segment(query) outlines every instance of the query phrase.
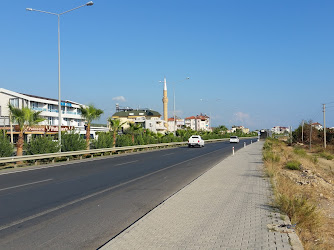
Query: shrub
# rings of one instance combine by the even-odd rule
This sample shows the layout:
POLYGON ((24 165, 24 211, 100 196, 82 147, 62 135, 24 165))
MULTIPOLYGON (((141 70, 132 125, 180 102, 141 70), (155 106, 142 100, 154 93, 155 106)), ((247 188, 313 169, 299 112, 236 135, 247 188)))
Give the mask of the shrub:
POLYGON ((323 152, 319 153, 319 156, 328 160, 332 160, 334 158, 333 155, 326 152, 323 152))
POLYGON ((274 163, 275 162, 279 162, 280 160, 280 156, 270 151, 264 151, 263 154, 263 160, 266 161, 274 163))
POLYGON ((3 136, 1 134, 0 139, 0 157, 7 157, 12 156, 13 152, 14 152, 14 148, 12 144, 11 144, 9 140, 6 136, 7 135, 3 136))
POLYGON ((293 150, 295 154, 300 156, 304 157, 308 154, 306 152, 303 148, 297 147, 295 148, 293 149, 295 150, 293 150))
POLYGON ((301 163, 299 161, 293 160, 292 161, 288 161, 286 164, 285 168, 292 170, 301 170, 301 163))
POLYGON ((113 147, 113 134, 108 132, 101 132, 100 134, 99 132, 98 138, 97 140, 93 140, 92 143, 92 148, 98 149, 99 148, 109 148, 113 147))
POLYGON ((86 149, 86 140, 79 135, 81 134, 75 133, 72 130, 71 132, 62 134, 61 140, 62 142, 61 148, 63 152, 71 151, 75 151, 82 150, 86 149))
POLYGON ((29 155, 40 154, 49 153, 53 153, 58 152, 60 147, 59 146, 57 141, 53 141, 51 136, 37 136, 33 138, 32 139, 29 143, 24 145, 27 154, 29 155))
POLYGON ((282 211, 286 213, 290 218, 292 223, 297 225, 300 228, 306 228, 311 231, 315 229, 319 226, 320 217, 315 205, 311 204, 306 198, 302 197, 290 197, 284 194, 280 194, 277 199, 278 205, 282 211))

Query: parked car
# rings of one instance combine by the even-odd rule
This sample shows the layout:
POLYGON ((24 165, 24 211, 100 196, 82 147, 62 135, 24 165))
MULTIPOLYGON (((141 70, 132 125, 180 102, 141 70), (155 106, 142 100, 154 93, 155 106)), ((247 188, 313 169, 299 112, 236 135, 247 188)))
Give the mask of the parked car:
POLYGON ((230 139, 230 143, 239 143, 239 139, 238 136, 231 136, 230 139))
POLYGON ((188 143, 188 147, 193 147, 197 146, 200 147, 204 147, 204 140, 200 137, 202 136, 197 135, 193 135, 189 138, 188 143))

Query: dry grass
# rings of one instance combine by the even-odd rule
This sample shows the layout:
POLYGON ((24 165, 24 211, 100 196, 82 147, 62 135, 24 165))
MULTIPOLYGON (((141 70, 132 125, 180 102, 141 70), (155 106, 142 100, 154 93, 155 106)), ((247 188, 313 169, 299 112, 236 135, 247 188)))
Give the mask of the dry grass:
MULTIPOLYGON (((334 243, 334 180, 334 161, 323 158, 319 154, 325 151, 319 147, 313 147, 313 152, 308 152, 307 147, 298 146, 296 147, 289 147, 283 142, 272 139, 267 139, 263 152, 263 158, 267 175, 270 176, 275 192, 275 200, 276 204, 282 211, 288 215, 293 224, 297 224, 296 230, 306 250, 307 249, 333 249, 334 243), (296 168, 296 170, 291 170, 286 167, 290 162, 297 162, 300 168, 296 168)), ((329 150, 324 153, 332 156, 331 151, 329 150)))

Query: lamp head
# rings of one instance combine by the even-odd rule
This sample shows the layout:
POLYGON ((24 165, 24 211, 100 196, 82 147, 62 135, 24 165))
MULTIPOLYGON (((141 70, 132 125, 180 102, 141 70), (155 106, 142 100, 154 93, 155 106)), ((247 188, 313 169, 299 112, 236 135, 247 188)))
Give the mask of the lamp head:
POLYGON ((86 3, 86 6, 92 6, 94 4, 93 1, 88 1, 90 2, 86 3))

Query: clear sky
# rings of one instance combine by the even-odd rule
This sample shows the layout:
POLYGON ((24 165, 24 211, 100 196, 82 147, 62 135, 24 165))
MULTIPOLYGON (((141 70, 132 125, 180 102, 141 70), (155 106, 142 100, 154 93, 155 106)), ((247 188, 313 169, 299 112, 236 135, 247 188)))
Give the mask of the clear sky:
MULTIPOLYGON (((253 130, 278 126, 297 126, 304 119, 323 123, 322 103, 328 103, 326 113, 326 126, 334 126, 334 0, 228 0, 125 0, 121 1, 107 0, 94 0, 94 6, 79 9, 61 16, 61 75, 62 99, 75 101, 84 104, 92 103, 106 112, 99 122, 104 123, 115 111, 115 104, 137 108, 150 108, 162 113, 162 100, 163 86, 160 82, 165 75, 167 80, 169 103, 169 117, 173 116, 173 87, 175 91, 176 114, 183 118, 201 113, 212 116, 212 126, 223 125, 243 125, 253 130), (182 82, 187 77, 192 78, 182 82)), ((59 13, 84 4, 88 0, 56 0, 14 0, 1 2, 0 77, 0 87, 18 92, 58 99, 57 17, 42 13, 25 11, 27 7, 51 12, 59 13)))

